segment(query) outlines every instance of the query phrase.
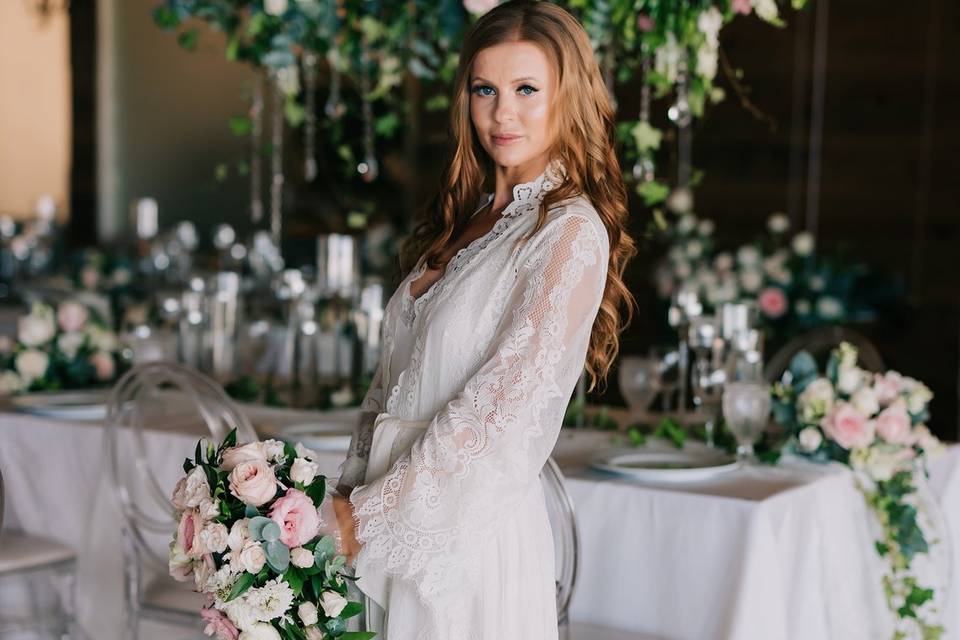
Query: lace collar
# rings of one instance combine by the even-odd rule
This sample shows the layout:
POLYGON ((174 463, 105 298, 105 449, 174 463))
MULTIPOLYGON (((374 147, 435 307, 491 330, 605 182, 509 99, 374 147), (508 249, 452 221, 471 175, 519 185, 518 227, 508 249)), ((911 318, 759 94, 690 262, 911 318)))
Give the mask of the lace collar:
MULTIPOLYGON (((501 216, 505 218, 517 217, 524 214, 538 212, 541 204, 547 192, 559 186, 566 174, 563 164, 558 160, 554 160, 549 163, 544 171, 532 181, 515 185, 513 189, 513 201, 502 211, 501 216)), ((491 202, 495 194, 491 193, 486 196, 485 204, 491 202)))

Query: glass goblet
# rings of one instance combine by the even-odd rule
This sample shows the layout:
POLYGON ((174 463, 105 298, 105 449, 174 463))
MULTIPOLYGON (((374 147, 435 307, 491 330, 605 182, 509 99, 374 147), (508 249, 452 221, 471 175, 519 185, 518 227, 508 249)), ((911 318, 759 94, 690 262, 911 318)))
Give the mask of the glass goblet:
POLYGON ((646 412, 661 389, 660 368, 661 363, 658 359, 650 357, 627 356, 621 359, 618 377, 620 389, 632 413, 637 414, 646 412))
POLYGON ((754 444, 763 432, 767 424, 771 408, 770 390, 768 385, 751 382, 732 382, 725 385, 722 403, 724 419, 737 442, 737 457, 739 462, 748 463, 754 461, 754 444))

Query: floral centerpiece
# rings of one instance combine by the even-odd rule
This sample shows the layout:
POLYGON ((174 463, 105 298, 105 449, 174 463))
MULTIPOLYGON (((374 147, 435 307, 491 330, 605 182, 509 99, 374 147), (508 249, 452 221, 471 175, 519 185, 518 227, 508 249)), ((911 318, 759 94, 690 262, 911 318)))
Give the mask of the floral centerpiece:
POLYGON ((209 604, 199 612, 206 624, 205 632, 222 640, 318 640, 332 638, 363 640, 376 636, 370 632, 346 632, 346 620, 362 612, 362 604, 347 600, 347 580, 354 579, 343 571, 347 558, 336 554, 335 538, 320 534, 325 522, 336 527, 332 508, 325 498, 325 478, 319 474, 315 453, 298 443, 295 447, 275 440, 237 445, 235 430, 218 446, 198 443, 193 459, 184 461, 185 475, 174 488, 172 502, 179 525, 170 546, 169 573, 179 581, 193 581, 197 591, 209 595, 209 604))
POLYGON ((817 460, 838 462, 853 468, 858 486, 881 526, 882 538, 876 541, 876 551, 889 563, 889 572, 884 577, 884 588, 889 606, 899 620, 896 638, 915 637, 908 632, 917 630, 923 639, 939 638, 944 628, 929 621, 934 590, 920 585, 910 569, 917 555, 929 553, 933 542, 921 526, 923 503, 919 493, 923 492, 927 458, 938 455, 943 446, 926 426, 932 392, 920 382, 891 370, 883 374, 871 374, 858 367, 858 352, 851 344, 844 343, 830 355, 824 375, 820 373, 813 357, 804 352, 796 356, 781 382, 773 385, 774 416, 787 430, 790 440, 786 446, 790 452, 817 460))
POLYGON ((76 389, 108 385, 116 379, 122 367, 117 336, 91 309, 76 301, 66 301, 56 308, 40 303, 34 304, 29 314, 19 317, 17 339, 0 342, 0 395, 28 391, 76 389))
MULTIPOLYGON (((814 235, 804 230, 791 235, 789 220, 785 214, 773 213, 767 221, 767 233, 760 238, 729 251, 718 250, 714 238, 716 227, 712 220, 700 218, 690 211, 683 211, 672 221, 665 224, 668 251, 655 273, 655 282, 659 298, 668 299, 679 289, 696 290, 708 313, 727 302, 755 301, 759 309, 761 323, 768 337, 788 337, 823 325, 870 321, 877 315, 867 289, 861 285, 869 271, 865 266, 846 264, 831 256, 818 255, 814 235)), ((679 199, 676 193, 670 199, 679 199)))

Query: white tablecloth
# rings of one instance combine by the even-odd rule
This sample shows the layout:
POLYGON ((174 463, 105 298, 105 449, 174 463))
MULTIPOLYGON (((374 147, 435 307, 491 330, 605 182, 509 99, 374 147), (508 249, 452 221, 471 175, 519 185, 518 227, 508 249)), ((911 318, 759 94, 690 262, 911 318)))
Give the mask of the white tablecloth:
MULTIPOLYGON (((881 564, 874 550, 870 516, 846 471, 807 466, 739 471, 712 482, 676 487, 653 487, 582 468, 580 451, 597 447, 606 436, 563 433, 556 454, 565 468, 580 525, 582 543, 581 570, 572 605, 572 618, 661 638, 807 639, 832 638, 847 640, 888 637, 889 620, 880 586, 881 564)), ((0 463, 7 485, 6 525, 55 538, 76 548, 80 555, 78 580, 80 621, 94 639, 120 639, 124 616, 120 516, 105 473, 103 431, 100 426, 65 423, 17 414, 0 413, 0 463)), ((940 495, 950 520, 955 564, 960 560, 960 450, 954 448, 934 466, 933 485, 940 495)), ((171 488, 181 473, 182 460, 192 453, 198 436, 184 433, 148 431, 148 442, 161 477, 171 488)), ((960 593, 954 588, 947 613, 948 637, 960 637, 960 593)), ((323 473, 334 474, 343 455, 330 453, 321 460, 323 473)))

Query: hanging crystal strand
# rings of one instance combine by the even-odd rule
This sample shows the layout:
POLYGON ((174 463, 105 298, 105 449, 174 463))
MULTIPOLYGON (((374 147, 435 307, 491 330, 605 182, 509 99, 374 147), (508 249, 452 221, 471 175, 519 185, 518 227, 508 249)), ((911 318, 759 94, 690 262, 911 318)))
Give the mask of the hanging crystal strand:
POLYGON ((257 73, 254 79, 252 103, 250 108, 251 130, 250 192, 250 209, 251 221, 255 227, 261 223, 264 213, 261 184, 262 175, 262 165, 261 158, 263 123, 263 73, 257 73))
POLYGON ((679 62, 676 89, 677 97, 675 103, 668 109, 668 117, 678 128, 678 168, 677 187, 688 187, 691 175, 692 133, 691 129, 692 115, 687 96, 687 57, 685 51, 683 56, 679 62))
POLYGON ((361 75, 362 109, 364 132, 364 160, 358 164, 357 169, 365 182, 372 182, 378 177, 379 171, 378 161, 375 156, 374 143, 372 102, 368 97, 371 91, 370 66, 369 54, 365 46, 361 60, 361 75))
POLYGON ((327 52, 327 58, 330 69, 330 92, 325 107, 325 112, 326 116, 333 120, 339 119, 345 112, 345 106, 341 98, 341 73, 339 63, 339 52, 334 46, 327 52))
POLYGON ((303 54, 302 62, 306 88, 305 99, 304 146, 305 150, 305 179, 311 183, 317 177, 316 138, 316 103, 318 55, 314 52, 308 51, 303 54))
POLYGON ((271 238, 276 248, 280 247, 282 224, 282 195, 284 180, 282 160, 283 126, 283 94, 275 78, 271 85, 272 93, 271 128, 271 174, 270 197, 270 228, 271 238))
MULTIPOLYGON (((641 103, 640 107, 639 120, 644 123, 649 124, 650 118, 651 92, 648 82, 649 75, 651 68, 651 58, 649 54, 645 53, 642 64, 643 73, 643 77, 641 89, 641 103)), ((652 158, 648 155, 644 155, 639 157, 633 167, 632 172, 635 179, 639 182, 652 182, 655 178, 655 166, 652 158)))

